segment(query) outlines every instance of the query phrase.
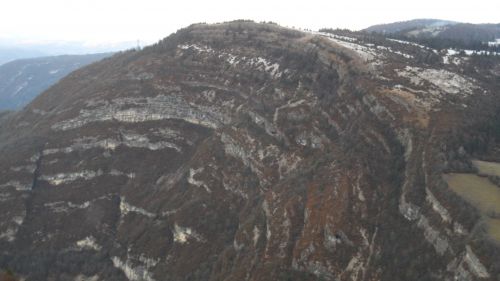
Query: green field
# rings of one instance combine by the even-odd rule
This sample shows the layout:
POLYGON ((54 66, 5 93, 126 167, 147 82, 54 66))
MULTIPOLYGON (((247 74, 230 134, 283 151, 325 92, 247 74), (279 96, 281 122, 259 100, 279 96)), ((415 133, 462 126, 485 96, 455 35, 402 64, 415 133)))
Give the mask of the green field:
POLYGON ((452 173, 444 175, 444 178, 447 182, 450 188, 455 192, 480 210, 484 217, 488 227, 488 232, 495 240, 500 241, 500 218, 492 218, 491 214, 500 214, 500 189, 485 177, 481 177, 474 174, 469 174, 452 173))
POLYGON ((500 241, 500 219, 498 219, 486 218, 486 222, 488 227, 488 231, 489 235, 493 237, 496 241, 500 241))
POLYGON ((489 162, 477 160, 473 160, 472 163, 478 168, 479 172, 479 173, 494 176, 499 176, 500 178, 500 163, 493 162, 489 162))

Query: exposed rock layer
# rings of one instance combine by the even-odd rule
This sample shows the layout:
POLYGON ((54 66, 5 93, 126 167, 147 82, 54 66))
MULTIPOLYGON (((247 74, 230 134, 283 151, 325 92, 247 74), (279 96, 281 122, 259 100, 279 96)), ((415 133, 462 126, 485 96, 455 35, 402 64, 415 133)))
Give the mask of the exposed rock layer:
POLYGON ((0 124, 0 219, 0 265, 9 267, 28 280, 486 280, 499 274, 493 257, 481 249, 479 243, 470 241, 478 218, 458 212, 460 205, 450 199, 440 175, 457 157, 442 156, 455 149, 450 124, 458 130, 467 110, 476 110, 470 99, 485 103, 493 94, 490 82, 458 74, 454 68, 442 70, 412 60, 433 50, 386 41, 389 47, 379 48, 355 38, 337 35, 304 33, 266 24, 235 22, 215 25, 197 25, 189 27, 144 50, 127 52, 80 70, 40 96, 23 111, 3 118, 0 124))

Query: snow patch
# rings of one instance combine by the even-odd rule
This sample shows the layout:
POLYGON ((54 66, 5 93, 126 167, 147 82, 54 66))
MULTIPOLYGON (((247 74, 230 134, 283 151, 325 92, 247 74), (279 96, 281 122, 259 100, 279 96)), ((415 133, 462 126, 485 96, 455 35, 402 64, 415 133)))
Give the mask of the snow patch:
POLYGON ((282 76, 282 72, 279 71, 280 65, 277 63, 273 63, 262 57, 256 57, 258 58, 254 58, 250 59, 249 64, 269 73, 275 78, 279 78, 282 76))
POLYGON ((495 39, 497 40, 488 42, 488 46, 500 46, 500 39, 495 39))
POLYGON ((241 57, 227 52, 221 51, 216 51, 208 46, 192 44, 182 44, 177 47, 182 50, 188 50, 190 49, 198 52, 199 53, 207 53, 218 54, 218 57, 224 59, 233 66, 240 64, 243 64, 254 67, 262 71, 268 72, 273 78, 280 78, 283 74, 283 72, 279 71, 280 67, 279 63, 272 62, 262 57, 249 58, 245 57, 241 57))
POLYGON ((203 52, 214 53, 215 51, 211 48, 207 46, 205 46, 194 44, 181 44, 183 45, 178 45, 178 48, 185 50, 192 49, 198 52, 203 52))
POLYGON ((400 40, 388 38, 388 40, 394 42, 406 45, 410 45, 418 47, 422 49, 430 50, 434 50, 430 48, 423 45, 422 45, 412 42, 400 40))
POLYGON ((359 55, 364 61, 371 61, 375 58, 377 57, 377 53, 372 49, 368 47, 361 45, 349 42, 339 39, 341 37, 330 34, 326 33, 327 34, 322 34, 325 36, 335 43, 336 43, 344 47, 353 51, 359 55))

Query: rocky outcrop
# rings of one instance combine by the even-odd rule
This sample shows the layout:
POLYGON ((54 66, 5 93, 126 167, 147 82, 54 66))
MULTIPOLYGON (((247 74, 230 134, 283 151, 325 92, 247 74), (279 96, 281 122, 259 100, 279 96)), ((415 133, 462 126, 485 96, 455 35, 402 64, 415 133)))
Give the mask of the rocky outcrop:
POLYGON ((0 125, 0 249, 0 266, 8 267, 27 280, 479 280, 493 280, 498 273, 494 257, 483 250, 488 240, 478 237, 477 218, 459 211, 464 205, 444 186, 441 176, 447 160, 443 152, 451 148, 459 125, 488 97, 494 96, 490 82, 458 72, 451 63, 446 69, 417 62, 416 58, 434 52, 428 48, 387 40, 372 44, 365 34, 306 33, 267 24, 239 21, 213 25, 192 25, 141 51, 129 51, 76 72, 33 101, 25 110, 5 116, 0 125))

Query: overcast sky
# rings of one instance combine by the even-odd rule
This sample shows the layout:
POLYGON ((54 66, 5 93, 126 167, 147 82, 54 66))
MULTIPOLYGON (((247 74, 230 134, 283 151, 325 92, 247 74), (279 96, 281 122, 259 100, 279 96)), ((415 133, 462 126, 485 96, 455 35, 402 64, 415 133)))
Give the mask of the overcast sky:
POLYGON ((25 41, 83 41, 92 44, 104 44, 140 40, 144 43, 152 43, 183 27, 196 22, 218 22, 239 19, 252 19, 256 21, 273 21, 282 25, 313 29, 325 27, 361 29, 374 24, 420 18, 436 18, 475 23, 500 23, 500 0, 485 0, 471 1, 466 5, 464 1, 436 0, 418 0, 408 1, 382 0, 362 1, 356 0, 328 1, 310 0, 296 1, 248 0, 244 1, 230 0, 203 1, 185 0, 46 0, 2 0, 0 14, 0 39, 15 39, 25 41))

